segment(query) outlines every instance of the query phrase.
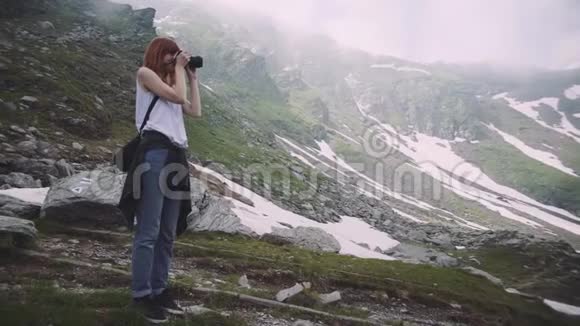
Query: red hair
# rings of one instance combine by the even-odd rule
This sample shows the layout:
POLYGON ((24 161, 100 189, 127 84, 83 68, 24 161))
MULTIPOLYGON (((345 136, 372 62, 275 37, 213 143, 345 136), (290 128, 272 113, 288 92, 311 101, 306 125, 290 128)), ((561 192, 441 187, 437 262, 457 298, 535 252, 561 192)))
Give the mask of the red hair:
POLYGON ((148 45, 144 55, 143 66, 144 66, 154 71, 162 80, 170 85, 173 85, 175 81, 175 64, 166 64, 163 59, 168 54, 176 54, 180 49, 174 40, 166 37, 156 37, 148 45))

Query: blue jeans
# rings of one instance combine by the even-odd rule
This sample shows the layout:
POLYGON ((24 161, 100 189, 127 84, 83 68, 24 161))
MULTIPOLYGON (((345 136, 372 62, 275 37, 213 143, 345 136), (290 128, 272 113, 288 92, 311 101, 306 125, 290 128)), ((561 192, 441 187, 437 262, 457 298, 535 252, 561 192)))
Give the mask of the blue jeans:
POLYGON ((166 198, 161 190, 160 181, 163 186, 164 180, 160 180, 161 172, 168 154, 168 149, 151 149, 146 152, 144 161, 150 164, 150 169, 141 176, 141 197, 138 204, 136 213, 137 221, 133 242, 132 265, 132 297, 139 297, 160 294, 167 286, 173 247, 179 213, 180 204, 178 200, 166 198))

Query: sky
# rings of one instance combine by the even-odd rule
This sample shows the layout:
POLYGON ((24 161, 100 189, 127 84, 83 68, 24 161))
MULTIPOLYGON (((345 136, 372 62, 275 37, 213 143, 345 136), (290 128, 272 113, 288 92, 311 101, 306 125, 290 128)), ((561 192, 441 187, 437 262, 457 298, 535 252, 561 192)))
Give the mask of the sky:
POLYGON ((447 62, 484 62, 514 65, 532 65, 547 68, 559 69, 580 66, 580 1, 573 0, 338 0, 215 0, 241 12, 266 16, 281 26, 304 32, 322 33, 347 46, 361 49, 376 54, 387 54, 415 61, 426 62, 442 61, 447 62))

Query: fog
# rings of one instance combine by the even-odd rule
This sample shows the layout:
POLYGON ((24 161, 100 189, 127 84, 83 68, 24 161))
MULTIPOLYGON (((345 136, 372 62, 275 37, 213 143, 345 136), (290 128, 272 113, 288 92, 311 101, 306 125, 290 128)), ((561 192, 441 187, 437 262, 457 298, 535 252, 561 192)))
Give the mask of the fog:
POLYGON ((570 0, 369 0, 362 1, 342 0, 302 0, 282 1, 260 0, 214 0, 239 12, 269 17, 280 27, 308 33, 321 33, 329 36, 346 46, 357 48, 376 54, 385 54, 422 62, 483 62, 514 65, 530 65, 555 69, 580 67, 580 1, 570 0))

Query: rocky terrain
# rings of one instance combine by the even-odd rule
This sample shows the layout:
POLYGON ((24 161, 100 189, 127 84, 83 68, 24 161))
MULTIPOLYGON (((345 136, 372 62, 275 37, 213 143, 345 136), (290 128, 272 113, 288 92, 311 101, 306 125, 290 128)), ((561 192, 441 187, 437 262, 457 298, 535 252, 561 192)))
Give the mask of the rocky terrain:
MULTIPOLYGON (((418 67, 402 61, 388 67, 364 68, 379 59, 347 53, 334 66, 354 71, 346 76, 304 64, 303 56, 270 55, 267 36, 276 37, 275 29, 259 38, 247 21, 225 27, 220 21, 225 13, 192 7, 160 6, 150 1, 127 1, 137 7, 97 0, 7 1, 0 12, 0 223, 1 250, 0 309, 11 325, 142 324, 138 316, 128 306, 130 235, 116 206, 125 176, 110 165, 111 153, 133 136, 134 75, 147 42, 157 34, 172 34, 185 46, 208 58, 200 74, 204 118, 187 122, 190 150, 193 209, 187 234, 178 241, 172 279, 183 302, 192 308, 186 319, 171 320, 173 324, 228 325, 332 325, 385 324, 422 325, 577 324, 580 284, 577 226, 577 198, 563 194, 577 192, 576 177, 542 164, 533 167, 543 181, 562 180, 549 198, 535 184, 508 182, 519 194, 476 179, 464 186, 466 175, 459 174, 460 187, 439 178, 412 153, 440 148, 442 154, 460 153, 496 180, 499 176, 478 153, 478 143, 496 146, 501 139, 484 125, 492 123, 513 134, 509 123, 501 124, 491 118, 512 102, 490 96, 506 91, 521 101, 534 100, 536 95, 560 97, 561 111, 543 108, 542 123, 551 117, 550 131, 520 134, 527 144, 546 143, 567 167, 577 165, 575 132, 564 135, 558 125, 566 116, 576 125, 577 102, 562 93, 565 85, 576 82, 577 72, 555 74, 556 86, 539 81, 525 87, 512 80, 492 83, 478 75, 452 67, 418 67), (442 198, 415 193, 415 180, 384 182, 364 162, 397 172, 401 163, 427 175, 426 183, 442 182, 442 198), (369 121, 381 120, 379 148, 393 136, 398 150, 377 158, 368 144, 369 121), (456 95, 467 90, 487 96, 484 102, 456 95), (395 71, 388 79, 373 69, 395 71), (443 75, 450 74, 464 82, 450 83, 443 75), (481 110, 494 110, 485 117, 472 118, 481 110)), ((324 52, 306 41, 302 46, 309 59, 319 59, 335 46, 330 42, 324 52)), ((510 121, 527 129, 534 124, 511 111, 510 121)), ((515 149, 501 145, 511 156, 515 149)), ((282 47, 274 53, 290 53, 282 47)), ((439 169, 444 164, 432 157, 439 169)))

